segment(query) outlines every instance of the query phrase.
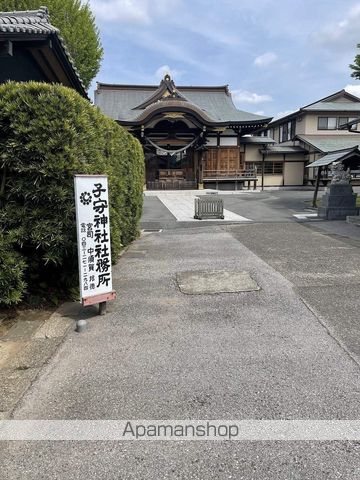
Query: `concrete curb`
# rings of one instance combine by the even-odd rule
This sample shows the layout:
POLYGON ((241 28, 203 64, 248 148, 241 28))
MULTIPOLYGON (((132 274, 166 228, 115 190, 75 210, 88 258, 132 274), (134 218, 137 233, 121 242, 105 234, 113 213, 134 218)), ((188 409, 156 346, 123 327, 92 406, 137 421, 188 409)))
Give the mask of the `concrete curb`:
MULTIPOLYGON (((39 320, 35 318, 27 319, 26 312, 19 319, 0 340, 0 383, 2 387, 0 393, 0 419, 9 418, 13 410, 40 373, 43 367, 53 356, 74 324, 74 315, 78 314, 80 305, 72 302, 63 304, 46 319, 39 320)), ((29 317, 35 317, 36 313, 29 311, 29 317)))

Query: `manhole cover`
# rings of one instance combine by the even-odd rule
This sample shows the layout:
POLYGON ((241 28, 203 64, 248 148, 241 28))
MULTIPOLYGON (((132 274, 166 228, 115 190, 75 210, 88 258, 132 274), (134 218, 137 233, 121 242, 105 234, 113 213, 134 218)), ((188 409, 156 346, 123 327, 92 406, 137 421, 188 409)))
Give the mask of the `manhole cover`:
POLYGON ((230 293, 256 291, 261 289, 248 272, 242 271, 216 270, 200 271, 192 271, 177 273, 176 277, 180 291, 185 294, 207 294, 230 293))

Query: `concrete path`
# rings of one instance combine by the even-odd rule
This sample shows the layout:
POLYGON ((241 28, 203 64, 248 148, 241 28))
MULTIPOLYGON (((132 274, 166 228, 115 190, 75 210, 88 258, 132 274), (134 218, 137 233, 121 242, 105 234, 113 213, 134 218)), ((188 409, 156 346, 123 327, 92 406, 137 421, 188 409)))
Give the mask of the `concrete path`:
MULTIPOLYGON (((166 207, 176 219, 177 221, 186 222, 192 222, 199 223, 200 220, 194 219, 194 204, 196 196, 191 194, 185 195, 175 195, 177 194, 170 195, 162 194, 158 194, 157 197, 166 207)), ((224 208, 224 220, 232 222, 250 222, 251 220, 228 210, 224 208)), ((209 221, 218 221, 214 219, 215 220, 206 220, 209 221)))
MULTIPOLYGON (((24 399, 14 416, 19 419, 358 419, 360 413, 359 390, 359 368, 355 352, 351 352, 302 300, 296 288, 305 286, 308 278, 319 288, 325 278, 329 296, 346 276, 335 262, 343 245, 338 240, 313 232, 301 224, 280 242, 290 224, 270 225, 265 230, 259 225, 247 224, 222 228, 218 226, 170 230, 144 236, 130 247, 114 271, 118 300, 112 304, 106 317, 89 319, 89 329, 81 335, 72 332, 24 399), (209 269, 248 271, 260 287, 259 291, 210 295, 186 295, 180 292, 175 280, 177 272, 209 269), (312 255, 295 254, 306 242, 316 242, 328 256, 324 268, 319 261, 311 270, 312 255), (300 264, 307 276, 294 274, 300 264), (284 261, 279 258, 281 246, 284 251, 284 261), (329 274, 316 276, 316 271, 329 274)), ((360 478, 360 445, 353 442, 65 442, 13 442, 3 446, 1 479, 157 479, 265 479, 354 480, 360 478)), ((360 283, 358 270, 354 264, 349 279, 356 288, 360 283)))

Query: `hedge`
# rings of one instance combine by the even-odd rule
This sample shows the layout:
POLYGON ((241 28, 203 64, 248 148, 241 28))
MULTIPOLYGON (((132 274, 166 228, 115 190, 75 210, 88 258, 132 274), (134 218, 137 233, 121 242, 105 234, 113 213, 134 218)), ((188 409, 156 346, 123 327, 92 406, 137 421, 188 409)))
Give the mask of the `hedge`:
MULTIPOLYGON (((115 122, 107 117, 74 91, 66 87, 33 82, 25 83, 9 82, 0 86, 0 231, 9 236, 15 251, 21 254, 26 264, 24 279, 29 295, 56 300, 60 297, 74 295, 78 284, 75 215, 73 179, 74 174, 107 174, 109 179, 110 210, 112 245, 112 257, 115 261, 122 247, 131 242, 137 235, 143 200, 144 161, 142 148, 138 141, 115 122)), ((4 288, 0 293, 0 303, 7 304, 8 294, 4 288)))
POLYGON ((24 273, 26 266, 25 262, 21 255, 15 251, 13 247, 6 237, 0 232, 0 289, 2 300, 2 304, 8 306, 15 304, 21 301, 24 295, 26 286, 24 280, 24 273))

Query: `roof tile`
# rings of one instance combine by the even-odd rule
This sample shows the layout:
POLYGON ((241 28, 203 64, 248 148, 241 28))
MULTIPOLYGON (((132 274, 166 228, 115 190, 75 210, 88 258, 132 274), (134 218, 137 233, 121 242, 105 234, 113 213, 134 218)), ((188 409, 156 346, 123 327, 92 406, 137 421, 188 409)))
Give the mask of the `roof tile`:
POLYGON ((56 35, 60 42, 61 46, 81 85, 85 95, 86 91, 70 53, 67 48, 63 38, 60 35, 59 30, 50 23, 49 13, 47 7, 41 7, 37 10, 6 12, 0 12, 0 34, 24 34, 47 35, 56 35))
MULTIPOLYGON (((270 118, 239 110, 235 106, 231 97, 225 87, 192 87, 177 87, 178 92, 197 108, 201 109, 205 114, 216 122, 222 123, 241 122, 253 122, 258 121, 264 123, 270 120, 270 118)), ((108 85, 99 83, 95 95, 95 104, 106 114, 115 120, 127 122, 135 121, 142 111, 133 109, 143 103, 156 92, 159 86, 140 86, 118 85, 108 85)))

